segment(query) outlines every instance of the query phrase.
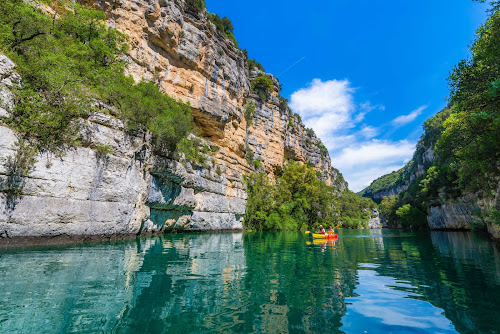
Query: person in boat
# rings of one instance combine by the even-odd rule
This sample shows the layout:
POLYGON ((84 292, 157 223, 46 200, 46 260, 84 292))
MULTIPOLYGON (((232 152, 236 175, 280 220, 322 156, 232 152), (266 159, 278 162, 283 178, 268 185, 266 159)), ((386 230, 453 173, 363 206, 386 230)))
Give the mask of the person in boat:
POLYGON ((324 229, 322 225, 320 225, 319 228, 318 234, 326 234, 324 229))
POLYGON ((334 234, 334 230, 332 226, 330 226, 328 231, 327 234, 329 234, 333 235, 334 234))

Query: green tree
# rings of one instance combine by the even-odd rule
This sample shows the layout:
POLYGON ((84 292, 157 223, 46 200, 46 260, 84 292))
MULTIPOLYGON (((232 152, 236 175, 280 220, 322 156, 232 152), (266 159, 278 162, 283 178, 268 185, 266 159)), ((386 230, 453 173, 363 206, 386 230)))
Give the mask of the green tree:
POLYGON ((396 210, 396 213, 399 218, 401 223, 403 227, 418 228, 424 227, 427 222, 425 213, 409 204, 405 204, 396 210))
POLYGON ((253 91, 257 92, 261 100, 267 100, 267 96, 271 93, 273 92, 274 88, 273 82, 271 78, 266 75, 262 75, 255 78, 251 81, 251 87, 253 91))
POLYGON ((453 112, 445 121, 442 136, 437 145, 439 156, 450 163, 451 168, 457 173, 461 187, 474 190, 495 188, 494 178, 500 174, 498 162, 500 158, 500 97, 500 42, 500 13, 497 9, 486 22, 479 29, 472 47, 472 57, 459 63, 454 69, 449 78, 450 88, 450 101, 453 105, 453 112))
POLYGON ((16 69, 23 79, 23 86, 16 89, 16 105, 10 117, 5 123, 19 132, 39 150, 62 153, 65 148, 80 145, 79 120, 95 110, 98 101, 106 102, 113 113, 124 120, 132 130, 150 131, 153 135, 156 150, 171 153, 175 150, 177 143, 189 133, 191 126, 190 106, 165 95, 152 83, 143 82, 136 84, 133 79, 124 75, 123 54, 127 52, 126 36, 106 25, 104 12, 70 1, 49 1, 58 15, 51 16, 21 0, 5 0, 0 3, 0 47, 16 64, 16 69))
POLYGON ((206 7, 206 5, 205 0, 186 0, 186 9, 189 11, 197 14, 202 12, 206 7))

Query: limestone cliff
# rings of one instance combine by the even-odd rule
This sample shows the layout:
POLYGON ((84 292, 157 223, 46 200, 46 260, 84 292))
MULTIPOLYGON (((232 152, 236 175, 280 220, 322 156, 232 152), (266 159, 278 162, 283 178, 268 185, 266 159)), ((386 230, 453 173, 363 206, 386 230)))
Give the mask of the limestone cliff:
POLYGON ((423 146, 421 151, 423 154, 419 152, 415 152, 412 160, 405 166, 399 170, 380 177, 372 182, 368 187, 358 193, 362 196, 372 198, 375 202, 379 203, 387 196, 395 196, 407 190, 410 184, 421 177, 432 164, 435 158, 433 146, 431 145, 427 147, 423 146))
MULTIPOLYGON (((427 215, 427 223, 431 229, 460 230, 469 230, 475 227, 484 226, 493 238, 500 238, 500 225, 488 216, 491 209, 500 209, 500 182, 496 181, 496 193, 492 195, 479 191, 472 193, 470 191, 456 190, 452 193, 447 192, 445 187, 441 187, 436 195, 425 194, 418 195, 426 201, 423 209, 427 215)), ((438 156, 433 152, 441 130, 441 125, 450 113, 445 109, 432 118, 438 125, 435 130, 428 125, 418 144, 412 160, 405 166, 398 171, 383 176, 372 182, 370 186, 361 191, 360 195, 371 198, 380 203, 384 196, 399 196, 400 203, 406 202, 404 198, 414 199, 422 187, 421 182, 426 176, 430 167, 438 163, 438 156)), ((385 226, 387 217, 382 217, 385 226)))
MULTIPOLYGON (((109 107, 98 103, 98 110, 81 120, 83 145, 61 157, 40 154, 21 195, 12 207, 8 208, 6 195, 0 192, 0 234, 4 236, 32 235, 139 233, 172 229, 199 230, 241 229, 247 196, 243 175, 253 172, 257 167, 271 175, 283 167, 287 159, 313 164, 328 184, 336 183, 337 174, 332 168, 328 154, 320 150, 320 142, 278 98, 280 86, 278 80, 268 74, 273 80, 275 90, 265 102, 250 87, 251 80, 262 73, 255 69, 249 70, 243 52, 226 39, 204 15, 195 15, 187 11, 183 1, 169 1, 121 0, 117 1, 86 1, 90 4, 105 11, 110 25, 130 36, 130 52, 126 55, 127 71, 136 80, 146 79, 154 82, 171 96, 190 103, 195 122, 200 130, 201 144, 214 148, 207 154, 207 163, 200 165, 182 159, 178 161, 153 155, 148 137, 131 135, 109 107), (256 113, 251 125, 244 117, 244 106, 250 102, 256 104, 256 113), (101 145, 107 145, 112 151, 104 154, 97 149, 101 145), (248 159, 249 151, 253 153, 253 162, 248 159)), ((13 147, 18 134, 1 123, 1 118, 6 117, 13 106, 12 87, 21 80, 15 72, 15 65, 3 55, 0 60, 0 92, 2 99, 0 111, 0 176, 9 177, 6 162, 14 153, 13 147)))

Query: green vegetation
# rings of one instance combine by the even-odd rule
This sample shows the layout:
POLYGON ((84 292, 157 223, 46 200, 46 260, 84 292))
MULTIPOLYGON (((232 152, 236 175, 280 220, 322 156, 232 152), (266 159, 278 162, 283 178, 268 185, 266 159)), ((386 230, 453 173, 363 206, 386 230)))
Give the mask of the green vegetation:
MULTIPOLYGON (((136 83, 124 74, 123 55, 129 50, 125 42, 128 37, 106 26, 104 13, 70 1, 45 1, 58 15, 50 16, 22 0, 5 0, 0 3, 0 48, 16 65, 16 71, 22 76, 23 84, 14 91, 16 98, 14 110, 4 124, 18 131, 20 138, 15 155, 7 160, 8 176, 2 182, 1 190, 8 195, 8 205, 13 206, 24 185, 24 179, 31 171, 38 151, 62 155, 67 149, 81 144, 80 121, 98 109, 96 101, 101 101, 110 106, 111 113, 122 119, 130 131, 136 134, 152 133, 154 151, 161 154, 172 154, 176 149, 178 143, 184 139, 191 130, 192 122, 189 105, 173 99, 159 91, 158 87, 149 82, 136 83)), ((113 152, 108 145, 96 145, 97 158, 102 158, 113 152)))
POLYGON ((235 38, 233 32, 234 28, 230 19, 226 17, 220 18, 217 14, 209 13, 208 12, 208 17, 210 21, 214 24, 219 32, 226 38, 232 41, 235 46, 238 47, 238 43, 235 38))
POLYGON ((247 180, 249 198, 247 204, 245 216, 245 228, 253 230, 295 230, 303 228, 316 228, 320 223, 326 226, 341 224, 348 228, 356 228, 365 227, 369 219, 368 211, 376 207, 375 203, 369 199, 361 197, 347 190, 338 198, 338 189, 327 185, 318 178, 318 172, 309 165, 303 165, 290 160, 289 163, 277 177, 275 182, 271 181, 265 173, 253 173, 247 180))
POLYGON ((331 169, 332 176, 333 175, 335 176, 335 180, 333 182, 332 186, 335 190, 339 192, 345 187, 347 188, 347 183, 342 175, 339 170, 333 167, 331 169))
POLYGON ((396 209, 396 215, 398 216, 403 227, 416 228, 423 227, 423 224, 426 224, 426 214, 420 210, 414 207, 410 204, 406 204, 396 209))
POLYGON ((449 164, 451 172, 457 175, 457 183, 461 189, 472 191, 485 190, 486 192, 495 190, 497 185, 496 178, 500 173, 498 162, 500 157, 500 103, 500 11, 496 10, 491 16, 479 29, 472 47, 472 57, 459 63, 454 69, 449 78, 450 90, 450 102, 453 106, 452 113, 444 122, 442 136, 438 141, 436 146, 439 157, 442 162, 449 164))
POLYGON ((192 164, 202 167, 209 167, 208 163, 212 159, 209 155, 213 153, 210 146, 203 144, 201 140, 197 137, 192 136, 190 139, 184 138, 178 145, 177 158, 181 158, 181 153, 184 159, 192 164))
POLYGON ((265 72, 264 67, 258 62, 254 59, 250 60, 249 58, 247 62, 248 68, 249 70, 253 70, 251 69, 256 68, 263 72, 265 72))
POLYGON ((318 180, 314 169, 291 161, 273 185, 265 173, 254 173, 247 179, 249 197, 245 215, 245 227, 254 230, 292 230, 316 226, 320 224, 333 224, 335 217, 332 206, 333 195, 331 190, 325 183, 318 180))
POLYGON ((288 99, 281 96, 278 96, 279 102, 279 106, 280 110, 281 110, 285 111, 290 112, 291 110, 288 104, 288 99))
POLYGON ((368 223, 371 211, 376 208, 376 204, 370 199, 362 197, 346 189, 342 194, 335 202, 335 206, 340 215, 340 222, 344 228, 368 228, 368 223))
POLYGON ((191 12, 194 13, 198 14, 202 12, 206 7, 206 5, 205 0, 186 0, 186 9, 191 12))
POLYGON ((302 120, 301 117, 298 113, 294 113, 292 114, 296 117, 300 124, 301 122, 302 124, 302 120))
POLYGON ((402 183, 402 177, 404 173, 405 167, 404 167, 399 170, 383 176, 375 180, 366 188, 362 190, 359 194, 366 197, 371 197, 371 195, 379 192, 384 191, 397 186, 398 184, 402 183))
POLYGON ((244 108, 244 116, 247 123, 247 126, 250 127, 253 125, 253 121, 256 114, 256 107, 254 103, 253 102, 249 102, 251 103, 246 104, 244 108))
POLYGON ((329 155, 328 150, 325 145, 321 142, 319 141, 316 145, 320 150, 321 155, 322 159, 329 155))
POLYGON ((95 148, 98 158, 103 158, 110 154, 113 154, 114 152, 113 148, 108 144, 97 144, 95 148))
MULTIPOLYGON (((409 188, 396 197, 384 198, 381 204, 381 212, 392 225, 400 224, 405 227, 421 227, 425 225, 425 214, 429 206, 447 198, 455 198, 472 193, 480 197, 491 198, 495 196, 500 172, 500 116, 500 21, 499 1, 493 1, 491 15, 479 29, 471 48, 473 56, 457 64, 448 78, 450 87, 449 106, 424 123, 424 132, 418 144, 412 161, 402 169, 380 178, 361 193, 365 196, 371 196, 375 193, 405 183, 409 188), (417 178, 409 179, 415 173, 418 165, 423 166, 426 173, 417 178), (435 156, 431 162, 424 158, 425 152, 430 148, 434 148, 435 156)), ((480 220, 496 221, 495 215, 478 212, 475 216, 480 220)), ((474 228, 485 224, 473 223, 474 228)))
POLYGON ((35 147, 31 146, 27 141, 21 139, 15 143, 15 155, 7 157, 5 164, 5 171, 6 177, 0 180, 0 191, 4 193, 6 197, 7 210, 11 210, 15 207, 17 198, 21 195, 25 184, 25 178, 30 174, 33 169, 33 165, 37 162, 36 158, 38 151, 35 147))
POLYGON ((256 92, 263 101, 267 100, 267 96, 271 93, 273 92, 274 88, 273 82, 271 78, 265 75, 262 75, 255 78, 251 81, 251 89, 256 92))
POLYGON ((396 214, 396 210, 398 209, 398 204, 397 197, 393 195, 389 196, 384 196, 383 199, 379 205, 379 212, 382 217, 387 221, 388 226, 392 227, 396 227, 399 218, 396 214))
POLYGON ((114 108, 117 115, 125 121, 131 131, 151 131, 154 138, 155 150, 163 152, 173 152, 178 142, 188 134, 191 128, 190 106, 164 95, 154 84, 147 82, 135 83, 132 78, 124 75, 124 63, 120 60, 122 55, 127 52, 126 36, 106 26, 104 13, 72 2, 50 2, 59 13, 59 18, 49 16, 21 0, 5 0, 0 5, 0 47, 15 63, 24 83, 16 92, 16 106, 11 116, 5 123, 21 133, 23 138, 40 150, 61 153, 65 148, 80 145, 78 119, 93 111, 96 99, 103 101, 114 108))

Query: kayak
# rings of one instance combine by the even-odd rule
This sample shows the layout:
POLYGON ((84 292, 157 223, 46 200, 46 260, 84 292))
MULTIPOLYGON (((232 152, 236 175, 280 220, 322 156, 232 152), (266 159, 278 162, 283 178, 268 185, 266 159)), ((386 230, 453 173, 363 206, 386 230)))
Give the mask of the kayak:
POLYGON ((328 239, 328 240, 337 238, 338 236, 338 234, 319 234, 313 233, 312 235, 314 239, 328 239))

